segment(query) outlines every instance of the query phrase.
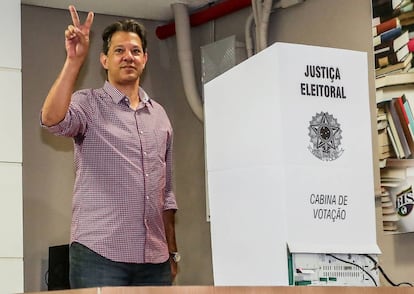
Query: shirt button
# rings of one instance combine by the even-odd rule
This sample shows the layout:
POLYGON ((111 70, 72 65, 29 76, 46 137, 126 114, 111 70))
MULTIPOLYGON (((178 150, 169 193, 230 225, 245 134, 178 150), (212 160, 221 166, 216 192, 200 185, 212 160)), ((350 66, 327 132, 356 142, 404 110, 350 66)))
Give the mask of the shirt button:
POLYGON ((146 157, 147 154, 148 153, 144 151, 143 153, 146 157))
POLYGON ((149 196, 146 196, 147 201, 149 198, 149 196))
POLYGON ((143 134, 143 131, 141 130, 138 132, 141 134, 143 134))
POLYGON ((147 173, 144 175, 147 177, 150 175, 147 173))

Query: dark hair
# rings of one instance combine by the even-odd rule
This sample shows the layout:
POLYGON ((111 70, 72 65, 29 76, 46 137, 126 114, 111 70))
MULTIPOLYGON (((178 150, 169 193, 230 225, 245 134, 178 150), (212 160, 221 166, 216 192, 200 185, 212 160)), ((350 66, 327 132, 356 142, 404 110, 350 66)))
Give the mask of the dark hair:
POLYGON ((111 39, 114 33, 119 31, 136 33, 140 37, 144 53, 146 53, 147 49, 146 29, 142 24, 132 19, 122 20, 114 23, 105 28, 102 34, 102 38, 103 42, 102 52, 107 56, 111 39))

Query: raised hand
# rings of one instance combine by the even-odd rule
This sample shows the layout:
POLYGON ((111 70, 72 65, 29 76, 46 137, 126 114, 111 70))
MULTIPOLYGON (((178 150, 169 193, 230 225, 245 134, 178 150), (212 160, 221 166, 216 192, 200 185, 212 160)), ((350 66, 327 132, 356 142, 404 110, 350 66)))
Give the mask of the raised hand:
POLYGON ((69 9, 72 19, 73 24, 68 26, 68 27, 65 31, 65 45, 67 53, 67 58, 83 62, 88 54, 90 38, 89 37, 90 31, 93 21, 94 16, 93 12, 89 12, 84 24, 80 24, 79 16, 74 6, 70 4, 69 9))

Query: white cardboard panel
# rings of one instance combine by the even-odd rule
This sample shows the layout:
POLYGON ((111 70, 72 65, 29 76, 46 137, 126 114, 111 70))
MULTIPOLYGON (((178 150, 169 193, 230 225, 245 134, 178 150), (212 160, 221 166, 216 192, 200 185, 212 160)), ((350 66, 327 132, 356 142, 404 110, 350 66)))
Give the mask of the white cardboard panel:
POLYGON ((3 29, 0 34, 3 41, 3 45, 1 49, 0 60, 0 68, 8 68, 21 69, 21 5, 21 1, 13 0, 2 0, 0 3, 0 11, 3 11, 2 16, 0 19, 0 25, 3 29))
POLYGON ((284 179, 283 173, 276 167, 255 167, 251 168, 208 172, 211 218, 211 227, 214 281, 215 285, 288 285, 287 265, 286 224, 285 205, 281 196, 284 179))
POLYGON ((21 164, 15 163, 0 163, 0 213, 2 220, 0 223, 0 235, 2 236, 2 240, 0 248, 0 257, 21 258, 23 257, 23 222, 22 183, 22 169, 21 164))
POLYGON ((261 166, 279 162, 283 158, 282 145, 277 143, 281 138, 281 129, 273 126, 278 126, 280 119, 280 107, 278 106, 277 91, 273 86, 274 82, 277 78, 277 59, 269 59, 270 52, 262 52, 256 56, 254 62, 248 59, 205 85, 205 94, 204 111, 209 123, 205 124, 206 148, 206 165, 208 170, 215 170, 251 166, 261 166), (269 74, 258 74, 262 71, 269 74))
POLYGON ((322 166, 299 166, 289 165, 286 169, 286 186, 288 187, 286 195, 288 223, 288 242, 290 250, 300 250, 293 252, 334 253, 352 253, 356 254, 363 253, 381 253, 376 243, 375 224, 375 204, 374 197, 366 197, 375 193, 366 180, 368 177, 364 170, 351 168, 335 169, 335 173, 322 166))
POLYGON ((207 184, 210 204, 214 280, 216 285, 266 285, 280 281, 287 284, 286 249, 287 244, 292 252, 377 253, 373 180, 371 137, 366 53, 339 49, 290 44, 276 43, 211 81, 205 85, 205 115, 207 184), (340 202, 309 204, 311 193, 346 195, 348 203, 339 206, 347 215, 343 220, 334 222, 330 219, 314 217, 313 210, 331 208, 340 202), (243 255, 243 268, 263 268, 272 273, 272 279, 262 272, 257 276, 250 271, 244 272, 236 265, 243 251, 254 252, 251 259, 243 255), (273 218, 267 218, 269 211, 276 209, 276 203, 286 203, 285 213, 273 212, 273 218), (271 232, 282 223, 287 223, 286 234, 276 231, 268 237, 265 232, 271 232), (271 252, 265 246, 273 244, 272 256, 265 261, 260 254, 271 252), (305 87, 330 90, 319 93, 303 91, 305 87), (312 67, 318 74, 311 75, 305 74, 312 67), (273 271, 274 262, 279 265, 279 272, 273 271), (322 120, 322 114, 332 121, 322 120))
POLYGON ((20 293, 24 293, 24 278, 23 259, 21 258, 12 259, 10 258, 0 258, 0 294, 20 293))
MULTIPOLYGON (((331 114, 339 126, 342 138, 340 147, 344 150, 343 155, 331 165, 354 167, 356 162, 360 162, 361 166, 372 166, 372 158, 368 156, 372 151, 371 146, 370 125, 368 79, 368 69, 366 53, 347 50, 288 44, 279 44, 278 54, 281 60, 289 60, 288 66, 283 66, 284 75, 280 75, 279 83, 281 92, 282 121, 290 127, 285 127, 284 140, 289 146, 289 153, 295 156, 286 156, 286 162, 296 164, 313 164, 320 165, 321 161, 316 158, 309 152, 304 152, 305 148, 310 146, 309 126, 316 115, 322 111, 331 114), (310 84, 339 87, 343 89, 344 98, 336 98, 320 96, 302 95, 300 91, 300 84, 310 84), (334 71, 333 79, 329 77, 305 77, 306 67, 331 67, 334 71), (304 50, 308 53, 303 54, 304 50)), ((324 71, 320 70, 321 76, 323 76, 324 71)))
POLYGON ((0 126, 0 133, 2 137, 0 148, 0 162, 22 162, 22 89, 21 74, 20 70, 2 70, 0 67, 0 88, 2 89, 2 93, 0 96, 0 117, 1 121, 0 126))

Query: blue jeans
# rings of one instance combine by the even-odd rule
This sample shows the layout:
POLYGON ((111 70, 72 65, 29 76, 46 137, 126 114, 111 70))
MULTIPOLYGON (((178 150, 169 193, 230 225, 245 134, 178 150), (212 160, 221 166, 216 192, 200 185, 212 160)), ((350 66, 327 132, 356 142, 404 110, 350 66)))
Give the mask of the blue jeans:
POLYGON ((70 271, 69 276, 71 289, 110 286, 167 286, 172 284, 171 269, 169 260, 160 264, 145 264, 125 263, 112 261, 100 255, 79 243, 75 242, 71 244, 69 251, 69 257, 70 271))

